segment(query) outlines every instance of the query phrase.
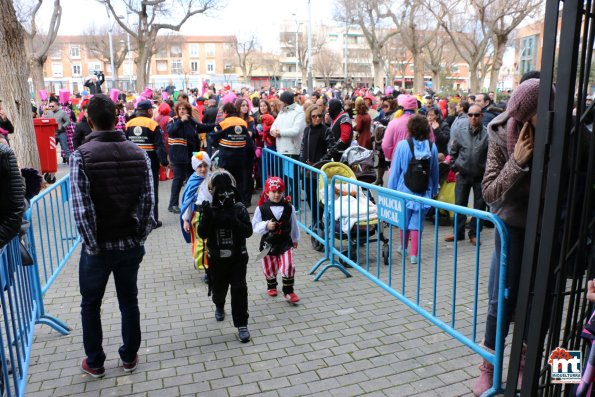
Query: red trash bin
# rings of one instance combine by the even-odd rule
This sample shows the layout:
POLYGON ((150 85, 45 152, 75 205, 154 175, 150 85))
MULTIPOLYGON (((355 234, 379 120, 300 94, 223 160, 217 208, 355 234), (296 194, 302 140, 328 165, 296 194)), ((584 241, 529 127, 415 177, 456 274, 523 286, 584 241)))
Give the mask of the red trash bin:
POLYGON ((42 173, 55 173, 58 169, 56 148, 55 133, 58 125, 55 119, 51 118, 35 118, 33 120, 35 131, 42 173))

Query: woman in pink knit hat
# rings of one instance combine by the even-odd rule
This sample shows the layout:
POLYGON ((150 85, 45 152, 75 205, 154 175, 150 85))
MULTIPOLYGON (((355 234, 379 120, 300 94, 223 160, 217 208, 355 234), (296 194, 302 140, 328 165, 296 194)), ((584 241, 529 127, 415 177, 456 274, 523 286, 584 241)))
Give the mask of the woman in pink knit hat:
MULTIPOLYGON (((535 129, 537 122, 537 107, 539 88, 539 79, 529 79, 520 84, 513 92, 507 106, 507 111, 494 118, 488 126, 489 144, 485 174, 482 183, 483 198, 491 208, 491 212, 499 216, 506 225, 509 233, 508 262, 506 285, 510 294, 505 302, 504 335, 507 335, 516 303, 523 253, 525 229, 530 188, 531 168, 535 129)), ((489 302, 483 346, 490 351, 495 350, 497 322, 498 298, 498 285, 500 261, 500 237, 497 233, 490 271, 488 288, 489 302)), ((479 396, 493 386, 493 365, 485 360, 479 367, 480 375, 473 388, 474 395, 479 396)), ((517 387, 521 387, 525 348, 523 352, 517 387)))

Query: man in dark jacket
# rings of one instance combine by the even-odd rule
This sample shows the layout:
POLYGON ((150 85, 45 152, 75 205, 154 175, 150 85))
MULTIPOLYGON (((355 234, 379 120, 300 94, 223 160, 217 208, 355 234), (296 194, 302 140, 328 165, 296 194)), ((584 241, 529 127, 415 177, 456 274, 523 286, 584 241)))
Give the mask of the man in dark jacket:
POLYGON ((79 277, 84 350, 86 355, 81 364, 82 371, 97 379, 105 375, 104 363, 106 356, 102 347, 101 303, 109 277, 113 273, 122 322, 122 335, 123 343, 119 350, 123 371, 127 373, 134 371, 138 364, 138 352, 141 342, 140 314, 138 304, 137 276, 140 264, 145 253, 144 243, 155 223, 152 216, 154 204, 152 166, 148 154, 126 138, 122 132, 115 129, 116 111, 115 104, 106 95, 95 95, 90 101, 88 107, 88 121, 93 131, 84 143, 71 156, 70 169, 72 200, 72 210, 77 228, 83 241, 79 266, 79 277))
MULTIPOLYGON (((474 198, 474 209, 485 210, 486 206, 482 193, 481 185, 487 160, 488 140, 487 128, 482 123, 483 114, 479 105, 472 105, 467 114, 469 122, 467 131, 460 131, 453 140, 450 151, 451 161, 451 167, 456 173, 455 204, 466 207, 468 203, 470 192, 473 188, 474 198)), ((465 230, 466 216, 458 214, 456 235, 447 236, 444 241, 451 242, 456 240, 465 240, 465 230)), ((472 218, 469 234, 469 240, 472 245, 476 245, 476 221, 480 222, 479 228, 482 229, 482 221, 472 218)))
POLYGON ((91 134, 92 130, 88 123, 87 118, 87 114, 86 110, 89 103, 84 103, 82 106, 82 110, 84 114, 83 118, 76 124, 73 139, 73 146, 75 150, 84 143, 86 137, 91 134))
POLYGON ((25 191, 23 179, 18 167, 15 155, 4 136, 0 134, 0 204, 0 238, 0 249, 10 242, 10 240, 16 236, 21 226, 23 213, 25 208, 24 195, 25 191))
POLYGON ((85 81, 84 86, 88 88, 91 95, 99 94, 102 93, 101 85, 104 83, 105 79, 103 72, 99 72, 97 75, 93 75, 88 79, 85 81))
POLYGON ((487 127, 490 121, 496 117, 496 113, 491 110, 493 104, 488 95, 489 94, 481 93, 476 95, 475 104, 480 106, 483 115, 482 120, 483 125, 487 127))
POLYGON ((140 148, 146 151, 151 161, 152 167, 154 194, 155 203, 154 210, 154 216, 156 223, 156 228, 161 227, 163 222, 159 221, 158 210, 159 165, 168 166, 168 162, 161 129, 158 123, 152 119, 153 113, 153 106, 151 102, 147 100, 142 100, 137 104, 136 117, 130 120, 126 125, 126 138, 136 144, 140 148))

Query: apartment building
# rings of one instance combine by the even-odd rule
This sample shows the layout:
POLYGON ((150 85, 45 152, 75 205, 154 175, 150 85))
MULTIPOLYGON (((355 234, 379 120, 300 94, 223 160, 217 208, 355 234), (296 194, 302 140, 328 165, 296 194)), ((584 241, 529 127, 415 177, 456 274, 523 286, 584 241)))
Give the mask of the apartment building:
MULTIPOLYGON (((372 55, 365 37, 360 28, 353 26, 345 26, 313 25, 312 31, 314 52, 319 48, 325 47, 325 62, 334 62, 337 66, 332 68, 332 76, 321 76, 321 68, 316 66, 317 56, 313 55, 313 74, 316 81, 329 80, 331 84, 344 81, 346 73, 348 82, 355 86, 373 84, 372 55)), ((296 51, 303 52, 307 42, 307 25, 305 21, 286 20, 281 23, 280 40, 280 71, 281 81, 288 85, 292 85, 296 82, 302 83, 302 78, 305 74, 299 67, 296 51)), ((384 66, 385 81, 393 85, 405 88, 413 88, 414 69, 413 63, 408 50, 399 45, 398 36, 386 45, 387 60, 384 66)), ((457 61, 445 66, 441 81, 441 88, 451 90, 466 90, 469 85, 469 69, 467 64, 461 61, 457 61)), ((428 88, 432 87, 432 76, 429 70, 424 69, 424 79, 428 88)))
MULTIPOLYGON (((105 90, 115 86, 122 90, 135 89, 136 81, 134 60, 135 56, 134 52, 126 53, 129 44, 126 36, 113 38, 114 59, 123 58, 115 76, 111 69, 108 41, 108 36, 95 38, 103 43, 103 47, 86 36, 58 36, 51 49, 44 67, 45 84, 50 91, 55 92, 62 88, 75 92, 83 90, 84 81, 95 71, 103 71, 106 78, 105 90)), ((225 45, 231 41, 232 36, 195 36, 170 35, 159 38, 154 56, 151 61, 149 85, 155 88, 166 86, 171 78, 176 88, 200 87, 203 81, 219 84, 228 78, 224 72, 234 68, 230 64, 226 64, 225 45)))

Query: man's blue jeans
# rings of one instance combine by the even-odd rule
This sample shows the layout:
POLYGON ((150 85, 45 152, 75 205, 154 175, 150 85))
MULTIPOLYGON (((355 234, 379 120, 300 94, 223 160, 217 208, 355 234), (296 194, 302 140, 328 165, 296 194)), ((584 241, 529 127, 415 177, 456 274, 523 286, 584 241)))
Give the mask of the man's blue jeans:
POLYGON ((121 315, 123 344, 119 349, 120 358, 125 362, 133 362, 141 344, 140 315, 138 304, 138 298, 137 277, 140 264, 145 253, 145 247, 141 246, 122 251, 113 250, 103 252, 97 255, 88 255, 83 246, 79 267, 79 274, 80 292, 82 297, 81 306, 81 311, 83 331, 83 342, 88 365, 92 368, 102 367, 106 357, 102 347, 103 336, 100 311, 102 302, 109 276, 113 273, 121 315))
POLYGON ((65 152, 64 153, 66 159, 69 159, 70 154, 70 150, 68 144, 68 140, 66 132, 60 132, 62 133, 57 133, 55 136, 56 141, 60 144, 61 148, 61 150, 65 152))

